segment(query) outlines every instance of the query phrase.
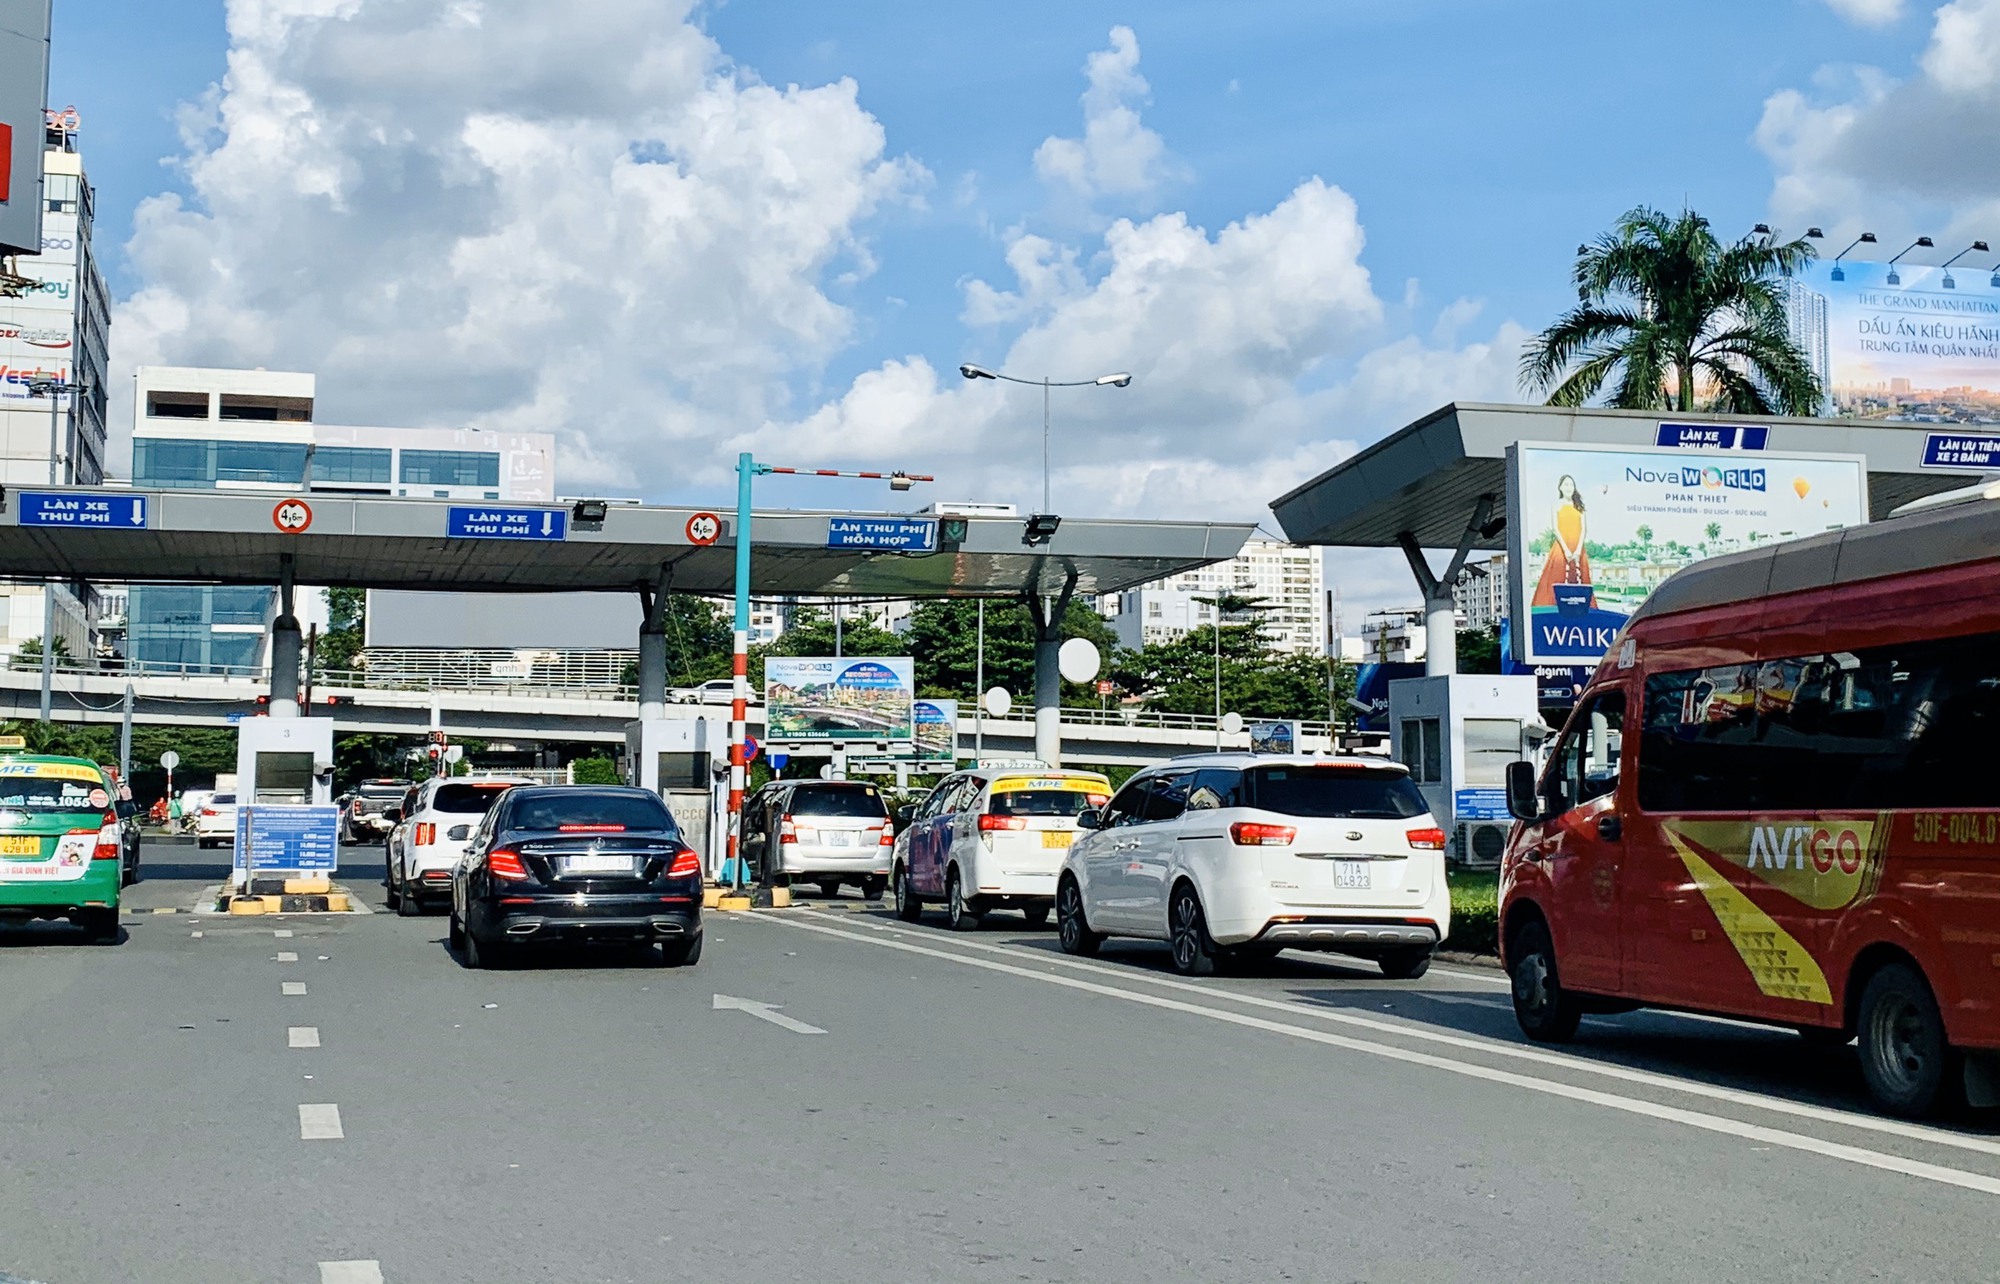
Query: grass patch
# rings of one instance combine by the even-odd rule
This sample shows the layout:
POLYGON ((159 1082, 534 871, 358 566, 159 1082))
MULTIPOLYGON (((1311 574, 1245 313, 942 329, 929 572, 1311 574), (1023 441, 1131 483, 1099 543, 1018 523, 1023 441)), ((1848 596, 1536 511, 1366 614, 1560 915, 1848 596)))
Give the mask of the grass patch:
POLYGON ((1451 896, 1452 920, 1450 932, 1444 944, 1445 948, 1466 953, 1497 954, 1498 902, 1498 871, 1450 868, 1447 873, 1451 896))

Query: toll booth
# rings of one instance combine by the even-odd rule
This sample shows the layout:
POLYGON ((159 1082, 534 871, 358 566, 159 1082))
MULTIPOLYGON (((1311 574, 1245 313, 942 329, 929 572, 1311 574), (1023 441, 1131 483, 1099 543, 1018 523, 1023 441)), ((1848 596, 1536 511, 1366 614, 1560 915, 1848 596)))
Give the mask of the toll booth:
POLYGON ((673 813, 686 841, 700 855, 707 876, 717 876, 726 850, 728 729, 727 720, 700 717, 685 719, 643 719, 626 725, 626 762, 629 783, 658 793, 673 813))
POLYGON ((233 884, 242 889, 253 878, 319 874, 331 876, 337 865, 339 809, 332 801, 334 724, 328 719, 297 717, 257 717, 243 720, 238 727, 237 789, 238 801, 233 884))
POLYGON ((1512 823, 1506 807, 1505 774, 1508 763, 1534 757, 1548 730, 1539 716, 1537 679, 1532 675, 1450 675, 1397 680, 1388 685, 1391 755, 1406 764, 1435 817, 1447 831, 1449 860, 1473 868, 1497 867, 1512 823))

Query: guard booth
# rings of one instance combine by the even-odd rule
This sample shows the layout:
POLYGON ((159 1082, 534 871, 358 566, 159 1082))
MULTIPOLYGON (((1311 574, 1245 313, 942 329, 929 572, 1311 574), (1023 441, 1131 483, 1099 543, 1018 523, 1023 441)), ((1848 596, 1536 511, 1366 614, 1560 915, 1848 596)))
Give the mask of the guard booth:
POLYGON ((642 719, 626 725, 626 760, 628 783, 656 792, 667 803, 686 840, 702 859, 705 874, 712 878, 718 875, 726 844, 723 827, 726 823, 728 722, 699 716, 691 719, 642 719))
POLYGON ((1536 747, 1549 733, 1538 713, 1538 681, 1533 675, 1455 675, 1395 680, 1388 685, 1389 715, 1392 754, 1409 768, 1433 815, 1451 836, 1447 854, 1453 862, 1472 868, 1497 868, 1512 824, 1506 807, 1505 774, 1509 763, 1536 755, 1536 747))
POLYGON ((333 874, 337 866, 339 809, 332 801, 334 723, 325 718, 259 717, 244 720, 238 727, 238 805, 232 885, 241 890, 255 892, 254 881, 297 875, 333 874))

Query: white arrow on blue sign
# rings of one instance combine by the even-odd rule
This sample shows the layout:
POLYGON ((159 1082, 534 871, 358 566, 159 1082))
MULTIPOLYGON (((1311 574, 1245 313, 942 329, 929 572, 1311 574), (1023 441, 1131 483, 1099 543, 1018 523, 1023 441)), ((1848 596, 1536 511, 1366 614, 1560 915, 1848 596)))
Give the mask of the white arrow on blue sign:
POLYGON ((34 491, 22 491, 17 494, 19 526, 121 529, 146 529, 148 524, 147 497, 143 495, 34 491))
POLYGON ((527 508, 490 504, 486 505, 456 505, 448 507, 446 535, 451 538, 468 538, 548 541, 566 540, 569 512, 563 509, 527 508))

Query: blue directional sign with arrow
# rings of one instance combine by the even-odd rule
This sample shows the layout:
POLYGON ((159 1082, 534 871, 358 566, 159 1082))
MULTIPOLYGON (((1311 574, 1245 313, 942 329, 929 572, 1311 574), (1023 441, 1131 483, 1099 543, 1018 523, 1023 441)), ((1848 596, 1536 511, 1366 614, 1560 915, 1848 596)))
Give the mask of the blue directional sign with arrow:
POLYGON ((122 529, 146 529, 148 524, 147 496, 134 494, 95 494, 68 492, 25 491, 17 493, 20 526, 122 529))
POLYGON ((449 506, 447 516, 447 537, 464 538, 557 541, 566 540, 569 515, 568 510, 490 504, 449 506))

